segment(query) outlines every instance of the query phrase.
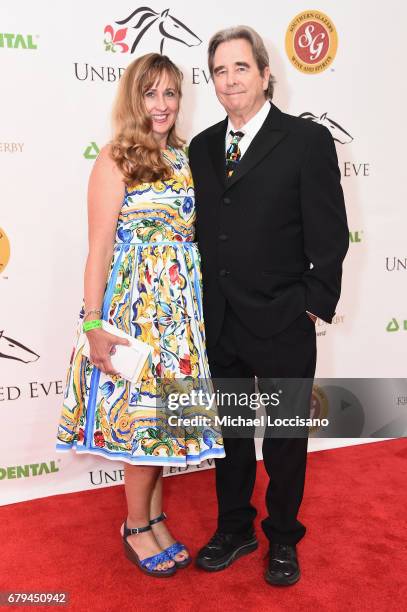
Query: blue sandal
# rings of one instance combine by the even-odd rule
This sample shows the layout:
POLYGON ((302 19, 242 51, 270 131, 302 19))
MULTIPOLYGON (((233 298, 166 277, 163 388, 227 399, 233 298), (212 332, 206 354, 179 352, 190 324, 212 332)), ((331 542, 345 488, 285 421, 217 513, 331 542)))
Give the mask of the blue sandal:
POLYGON ((139 567, 143 572, 151 576, 162 577, 168 577, 174 575, 178 569, 176 565, 165 570, 160 570, 154 569, 161 563, 172 560, 165 550, 157 554, 141 560, 137 554, 127 541, 127 538, 131 535, 146 532, 152 530, 151 525, 139 528, 127 528, 127 523, 125 520, 123 535, 123 543, 126 557, 133 563, 139 567))
MULTIPOLYGON (((176 542, 163 550, 168 556, 168 557, 174 561, 176 567, 179 569, 187 567, 191 562, 191 557, 187 548, 183 544, 179 542, 176 542), (188 557, 182 561, 177 561, 174 557, 184 550, 188 553, 188 557)), ((167 515, 163 512, 159 516, 149 521, 150 526, 160 522, 166 519, 167 515)))

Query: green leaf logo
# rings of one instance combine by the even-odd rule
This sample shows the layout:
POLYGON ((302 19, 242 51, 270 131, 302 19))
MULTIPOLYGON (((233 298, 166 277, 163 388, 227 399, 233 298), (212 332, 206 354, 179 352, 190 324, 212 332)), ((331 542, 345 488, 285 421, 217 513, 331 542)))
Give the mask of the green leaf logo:
POLYGON ((84 151, 83 155, 85 159, 96 159, 100 152, 99 148, 96 143, 92 141, 88 147, 84 151))
POLYGON ((386 328, 386 331, 390 332, 394 332, 399 330, 399 324, 395 318, 392 318, 392 319, 388 324, 386 328))

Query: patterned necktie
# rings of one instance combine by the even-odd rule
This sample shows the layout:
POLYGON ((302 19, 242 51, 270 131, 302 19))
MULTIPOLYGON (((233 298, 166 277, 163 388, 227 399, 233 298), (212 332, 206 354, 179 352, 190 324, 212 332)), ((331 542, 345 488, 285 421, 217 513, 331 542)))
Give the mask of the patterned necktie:
POLYGON ((229 179, 231 177, 239 162, 241 157, 241 152, 239 147, 239 143, 244 134, 243 132, 239 131, 233 132, 235 131, 230 130, 230 135, 232 135, 232 140, 227 150, 226 155, 226 174, 229 179))

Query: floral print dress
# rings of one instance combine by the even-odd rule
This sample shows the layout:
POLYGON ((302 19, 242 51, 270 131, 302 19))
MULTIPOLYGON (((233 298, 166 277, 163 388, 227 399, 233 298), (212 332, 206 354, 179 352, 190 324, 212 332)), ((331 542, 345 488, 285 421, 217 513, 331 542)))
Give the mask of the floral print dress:
POLYGON ((225 457, 220 429, 216 423, 216 409, 202 403, 189 405, 182 413, 198 423, 180 427, 178 420, 170 425, 164 399, 173 391, 182 392, 193 389, 209 394, 212 390, 205 346, 205 335, 202 311, 202 286, 199 251, 194 239, 195 206, 193 182, 185 150, 168 147, 163 153, 173 170, 172 179, 138 184, 126 189, 118 220, 114 250, 103 301, 102 318, 129 334, 151 345, 153 349, 139 381, 129 382, 118 376, 106 376, 82 354, 81 332, 84 312, 83 306, 79 317, 76 341, 68 370, 63 406, 58 427, 56 450, 92 453, 138 465, 179 466, 202 463, 205 459, 225 457))

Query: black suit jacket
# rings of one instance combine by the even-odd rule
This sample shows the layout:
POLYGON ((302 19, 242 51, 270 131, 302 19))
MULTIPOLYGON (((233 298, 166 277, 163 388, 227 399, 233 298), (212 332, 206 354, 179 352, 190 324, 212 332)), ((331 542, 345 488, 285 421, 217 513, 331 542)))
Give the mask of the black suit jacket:
POLYGON ((306 310, 331 323, 340 294, 343 260, 348 248, 349 234, 335 146, 329 130, 319 124, 283 113, 272 103, 270 112, 230 179, 225 178, 225 138, 227 119, 198 134, 190 143, 189 154, 195 186, 197 218, 196 235, 202 259, 204 312, 208 347, 215 344, 220 332, 226 300, 254 335, 265 339, 281 331, 306 310))

